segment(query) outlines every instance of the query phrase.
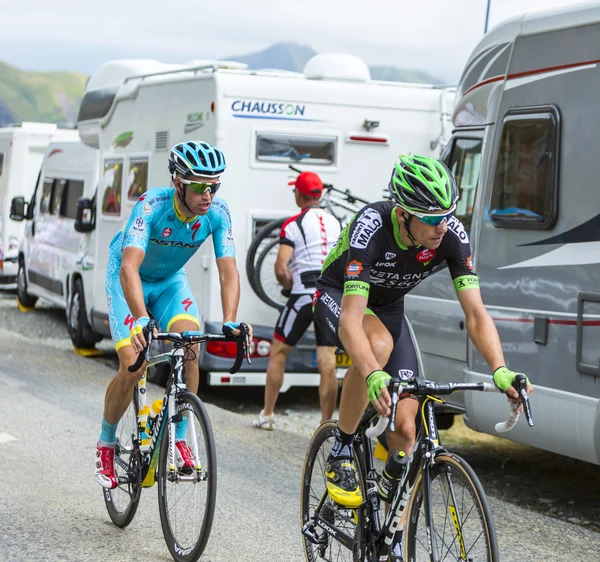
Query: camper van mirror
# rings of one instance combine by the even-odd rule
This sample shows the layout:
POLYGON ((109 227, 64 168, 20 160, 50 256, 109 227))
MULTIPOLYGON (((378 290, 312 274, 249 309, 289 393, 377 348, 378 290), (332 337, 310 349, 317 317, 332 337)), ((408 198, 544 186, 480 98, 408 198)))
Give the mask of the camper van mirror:
POLYGON ((90 232, 94 229, 93 212, 93 200, 82 197, 77 200, 76 217, 74 227, 77 232, 81 232, 83 233, 90 232))
POLYGON ((24 197, 20 196, 13 198, 11 202, 10 217, 12 220, 21 222, 25 219, 26 215, 25 209, 26 203, 24 197))

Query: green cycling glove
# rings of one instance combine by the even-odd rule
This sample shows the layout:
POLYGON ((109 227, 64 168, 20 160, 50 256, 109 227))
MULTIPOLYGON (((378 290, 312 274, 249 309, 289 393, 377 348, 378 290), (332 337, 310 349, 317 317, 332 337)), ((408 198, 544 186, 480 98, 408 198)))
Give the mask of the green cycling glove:
POLYGON ((381 389, 387 386, 391 378, 389 374, 384 371, 380 370, 375 370, 367 377, 366 381, 369 399, 373 404, 381 394, 381 389))
MULTIPOLYGON (((506 392, 510 386, 511 387, 514 380, 517 375, 523 373, 517 373, 510 370, 507 367, 503 366, 495 370, 493 375, 493 379, 495 384, 502 392, 506 392)), ((528 387, 531 384, 528 378, 526 377, 528 387)))

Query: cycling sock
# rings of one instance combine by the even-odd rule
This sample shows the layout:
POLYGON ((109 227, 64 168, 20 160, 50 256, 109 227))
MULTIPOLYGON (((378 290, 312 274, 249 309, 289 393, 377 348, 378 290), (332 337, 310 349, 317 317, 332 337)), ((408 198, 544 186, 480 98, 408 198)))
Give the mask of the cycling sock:
POLYGON ((335 431, 335 442, 333 446, 330 454, 330 458, 337 458, 341 457, 352 458, 353 454, 352 442, 354 438, 354 434, 348 434, 341 431, 338 426, 335 431))
POLYGON ((176 424, 176 441, 186 441, 187 422, 188 422, 186 415, 182 413, 182 420, 176 424))
POLYGON ((103 417, 102 422, 102 429, 100 434, 99 441, 105 446, 110 446, 115 444, 116 440, 116 431, 118 424, 109 424, 103 417))

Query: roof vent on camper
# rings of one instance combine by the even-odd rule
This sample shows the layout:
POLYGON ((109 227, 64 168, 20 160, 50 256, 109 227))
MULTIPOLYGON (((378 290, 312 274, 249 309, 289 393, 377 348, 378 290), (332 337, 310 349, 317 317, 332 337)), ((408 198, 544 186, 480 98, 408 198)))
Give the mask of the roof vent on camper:
POLYGON ((368 66, 359 58, 350 54, 338 53, 322 53, 311 58, 306 64, 304 68, 304 74, 308 79, 319 80, 334 80, 364 82, 370 80, 371 76, 368 66))

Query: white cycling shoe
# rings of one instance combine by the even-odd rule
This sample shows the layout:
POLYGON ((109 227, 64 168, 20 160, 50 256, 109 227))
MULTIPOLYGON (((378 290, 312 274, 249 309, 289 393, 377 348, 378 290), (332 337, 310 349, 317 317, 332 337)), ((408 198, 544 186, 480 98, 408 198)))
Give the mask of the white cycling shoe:
POLYGON ((264 414, 264 408, 260 413, 258 419, 254 421, 253 426, 256 428, 266 430, 273 430, 275 423, 275 415, 273 414, 266 416, 264 414))

